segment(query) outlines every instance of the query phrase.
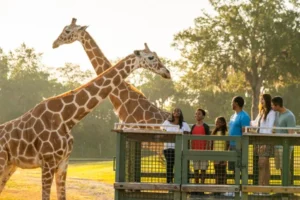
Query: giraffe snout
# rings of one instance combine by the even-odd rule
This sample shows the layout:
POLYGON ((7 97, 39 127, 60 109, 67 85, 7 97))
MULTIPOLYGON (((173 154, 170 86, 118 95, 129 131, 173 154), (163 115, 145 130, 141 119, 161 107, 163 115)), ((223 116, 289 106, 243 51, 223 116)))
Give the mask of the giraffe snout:
POLYGON ((164 74, 163 72, 162 77, 167 79, 171 79, 171 75, 169 70, 165 68, 164 69, 164 74))
POLYGON ((55 41, 52 46, 53 49, 60 47, 59 46, 58 42, 56 41, 55 41))

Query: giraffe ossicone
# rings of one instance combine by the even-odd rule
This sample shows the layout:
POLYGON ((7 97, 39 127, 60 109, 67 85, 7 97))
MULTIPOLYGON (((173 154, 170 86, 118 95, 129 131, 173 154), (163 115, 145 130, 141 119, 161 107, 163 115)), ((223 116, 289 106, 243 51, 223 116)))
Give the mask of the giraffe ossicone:
MULTIPOLYGON (((169 112, 164 111, 153 104, 136 88, 130 84, 125 81, 123 81, 115 90, 110 93, 109 98, 112 104, 113 104, 114 110, 121 122, 130 123, 139 123, 160 124, 170 116, 169 112)), ((70 44, 78 40, 82 45, 95 71, 98 75, 108 69, 112 66, 95 41, 91 36, 86 30, 87 26, 76 25, 77 20, 73 18, 70 24, 64 27, 61 33, 58 37, 53 43, 53 48, 56 48, 62 45, 66 44, 70 44)), ((150 51, 149 47, 145 43, 145 50, 150 51)))
POLYGON ((155 53, 146 49, 137 51, 120 61, 120 62, 89 82, 73 90, 54 97, 49 98, 41 102, 20 117, 0 125, 0 192, 2 192, 6 183, 18 167, 28 169, 42 167, 42 200, 50 200, 50 192, 52 183, 55 175, 56 188, 58 200, 66 200, 66 192, 65 185, 68 160, 73 147, 73 137, 71 133, 72 128, 78 123, 110 94, 114 89, 118 87, 129 74, 134 70, 138 68, 144 68, 152 71, 166 78, 170 78, 170 73, 166 67, 162 64, 155 53))

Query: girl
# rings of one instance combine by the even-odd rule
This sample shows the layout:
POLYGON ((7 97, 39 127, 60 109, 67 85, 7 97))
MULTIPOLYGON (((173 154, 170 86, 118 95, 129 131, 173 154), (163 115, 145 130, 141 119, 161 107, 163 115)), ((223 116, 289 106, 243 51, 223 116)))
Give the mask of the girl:
MULTIPOLYGON (((225 185, 226 183, 226 161, 214 161, 214 165, 216 181, 216 184, 221 184, 225 185)), ((217 117, 215 121, 215 129, 213 130, 212 135, 221 136, 229 135, 228 134, 228 130, 226 121, 224 117, 217 117)), ((219 140, 214 140, 212 143, 212 149, 215 151, 227 151, 229 147, 229 141, 219 140)), ((220 195, 222 193, 215 193, 216 195, 220 195)))

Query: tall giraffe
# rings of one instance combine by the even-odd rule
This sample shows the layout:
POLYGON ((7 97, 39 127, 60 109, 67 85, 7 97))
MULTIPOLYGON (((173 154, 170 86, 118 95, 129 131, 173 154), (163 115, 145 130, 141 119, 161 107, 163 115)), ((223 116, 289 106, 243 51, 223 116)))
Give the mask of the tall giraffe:
MULTIPOLYGON (((124 81, 109 95, 110 100, 113 104, 114 110, 117 115, 122 122, 131 123, 153 123, 160 124, 170 116, 170 113, 164 111, 160 109, 150 102, 138 89, 124 81)), ((59 36, 53 43, 53 48, 56 48, 64 44, 69 44, 78 41, 81 43, 92 64, 93 67, 97 74, 100 74, 112 66, 101 50, 98 46, 95 41, 91 36, 86 30, 87 26, 80 26, 75 24, 77 20, 73 18, 70 25, 64 27, 63 31, 59 36)))
POLYGON ((160 75, 165 78, 170 78, 170 72, 163 66, 155 52, 151 52, 145 43, 145 50, 136 50, 133 54, 128 56, 117 64, 86 84, 76 89, 60 95, 48 99, 38 104, 32 109, 18 118, 0 125, 0 194, 6 183, 15 171, 17 167, 24 168, 33 168, 42 167, 42 200, 49 200, 50 196, 50 191, 54 175, 57 189, 57 196, 59 200, 66 200, 65 183, 68 163, 68 159, 73 147, 73 138, 71 134, 71 129, 109 95, 111 91, 118 87, 127 76, 134 70, 142 67, 150 70, 160 75))

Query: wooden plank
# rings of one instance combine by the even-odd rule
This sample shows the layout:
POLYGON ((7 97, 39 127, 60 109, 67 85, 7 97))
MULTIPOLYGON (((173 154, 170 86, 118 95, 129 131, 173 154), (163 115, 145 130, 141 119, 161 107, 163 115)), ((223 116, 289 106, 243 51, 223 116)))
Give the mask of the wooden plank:
POLYGON ((181 191, 184 192, 220 192, 239 192, 239 185, 227 185, 203 184, 182 184, 181 187, 181 191))
MULTIPOLYGON (((136 193, 128 192, 123 192, 122 200, 151 200, 155 199, 156 200, 164 200, 173 199, 175 200, 174 194, 178 192, 170 193, 169 194, 167 190, 166 193, 158 192, 140 192, 136 193)), ((120 190, 123 191, 125 190, 120 190)))
POLYGON ((119 182, 115 182, 114 184, 114 188, 116 189, 139 190, 165 190, 176 191, 180 191, 180 184, 176 184, 158 183, 137 183, 119 182))
POLYGON ((250 185, 246 186, 242 185, 242 192, 254 192, 271 193, 300 193, 300 186, 296 187, 297 186, 248 186, 250 185))
POLYGON ((155 134, 176 135, 183 135, 183 133, 179 131, 175 132, 169 132, 161 130, 156 129, 158 130, 142 129, 113 129, 110 131, 124 134, 128 133, 143 134, 150 134, 148 133, 155 134))
POLYGON ((249 136, 252 137, 250 136, 266 137, 270 138, 275 137, 275 138, 278 137, 283 138, 281 137, 286 138, 299 138, 300 136, 300 134, 278 134, 280 133, 272 134, 266 134, 250 133, 243 133, 243 137, 245 134, 245 136, 249 136))
POLYGON ((126 137, 128 140, 144 142, 175 142, 175 138, 177 136, 173 134, 167 135, 169 134, 150 134, 146 133, 144 134, 126 133, 126 137))

